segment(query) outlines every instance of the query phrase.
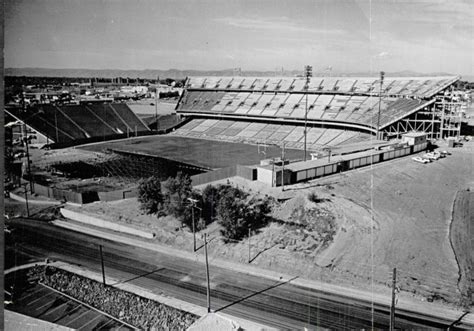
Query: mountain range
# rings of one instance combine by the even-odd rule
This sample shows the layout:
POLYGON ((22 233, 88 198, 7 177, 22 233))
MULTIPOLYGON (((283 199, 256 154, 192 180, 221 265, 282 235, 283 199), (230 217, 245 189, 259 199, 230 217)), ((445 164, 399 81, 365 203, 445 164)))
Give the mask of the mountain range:
MULTIPOLYGON (((158 77, 161 79, 169 78, 176 79, 182 79, 188 76, 234 76, 238 75, 245 76, 295 76, 304 74, 301 70, 263 71, 241 71, 240 73, 234 69, 212 70, 188 70, 170 69, 164 70, 154 69, 134 70, 112 69, 64 69, 36 68, 31 67, 27 68, 5 68, 5 76, 51 77, 61 77, 92 78, 96 77, 105 78, 112 78, 121 77, 155 79, 158 77)), ((435 76, 457 76, 455 74, 439 72, 429 73, 421 73, 410 71, 401 71, 399 72, 387 72, 386 76, 400 77, 435 76)), ((329 74, 333 76, 362 77, 371 76, 378 76, 378 73, 361 72, 349 73, 342 73, 333 71, 329 74)), ((328 72, 314 72, 312 76, 328 76, 328 72)), ((462 80, 474 81, 474 76, 463 76, 462 80)))

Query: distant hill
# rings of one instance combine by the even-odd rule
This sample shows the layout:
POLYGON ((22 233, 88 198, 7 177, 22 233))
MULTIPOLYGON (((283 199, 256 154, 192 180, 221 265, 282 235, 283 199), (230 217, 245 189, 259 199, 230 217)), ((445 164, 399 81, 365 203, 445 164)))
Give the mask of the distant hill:
MULTIPOLYGON (((239 74, 235 70, 231 69, 215 70, 181 70, 177 69, 159 70, 155 69, 135 70, 107 69, 61 69, 39 68, 5 68, 5 76, 51 77, 66 77, 89 78, 99 77, 102 78, 113 78, 120 77, 156 79, 158 76, 161 79, 169 78, 176 79, 182 79, 188 76, 230 76, 239 74)), ((242 71, 241 76, 294 76, 301 75, 303 71, 295 70, 289 70, 287 71, 242 71)), ((402 71, 400 72, 386 73, 387 76, 454 76, 455 74, 436 72, 438 73, 419 73, 411 71, 402 71)), ((345 76, 349 77, 378 76, 378 73, 361 72, 353 73, 343 73, 332 71, 331 76, 345 76)), ((328 72, 314 72, 313 76, 327 76, 328 72)), ((474 81, 474 76, 465 76, 462 80, 474 81)))

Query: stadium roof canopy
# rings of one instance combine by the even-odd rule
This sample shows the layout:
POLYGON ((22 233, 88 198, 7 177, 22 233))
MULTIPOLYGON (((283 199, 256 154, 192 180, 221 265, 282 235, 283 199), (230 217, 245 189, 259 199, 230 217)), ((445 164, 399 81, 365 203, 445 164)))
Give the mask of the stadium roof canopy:
MULTIPOLYGON (((306 92, 306 79, 302 77, 239 77, 189 77, 186 86, 188 90, 193 89, 228 90, 245 91, 266 91, 296 93, 301 93, 306 92)), ((431 77, 385 77, 382 88, 382 94, 389 96, 416 96, 422 98, 430 98, 461 78, 457 76, 435 76, 431 77)), ((311 77, 308 86, 307 93, 314 93, 357 94, 372 95, 377 95, 380 91, 380 79, 377 77, 311 77)))
POLYGON ((186 90, 177 107, 177 112, 187 116, 225 118, 235 120, 262 120, 270 122, 281 122, 297 124, 305 119, 312 123, 366 131, 375 133, 377 128, 382 129, 436 102, 434 96, 461 78, 454 76, 430 77, 386 77, 381 85, 378 77, 311 77, 307 87, 305 77, 240 77, 188 77, 186 84, 186 90))

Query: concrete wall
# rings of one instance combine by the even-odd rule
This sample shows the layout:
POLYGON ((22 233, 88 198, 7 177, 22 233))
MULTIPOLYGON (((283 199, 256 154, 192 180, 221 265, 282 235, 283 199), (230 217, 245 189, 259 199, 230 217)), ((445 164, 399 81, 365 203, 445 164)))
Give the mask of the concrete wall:
POLYGON ((132 189, 119 190, 115 191, 103 192, 98 192, 98 196, 100 201, 114 201, 129 198, 133 198, 138 197, 138 188, 130 188, 132 189))
POLYGON ((200 185, 227 178, 238 176, 245 178, 249 180, 254 180, 256 179, 254 175, 254 169, 239 165, 235 165, 237 166, 233 166, 212 171, 192 176, 191 175, 192 185, 195 186, 200 185))
POLYGON ((258 167, 257 168, 257 180, 271 186, 273 185, 272 180, 272 171, 273 170, 264 168, 258 167))
POLYGON ((93 202, 89 200, 93 197, 84 193, 79 193, 66 190, 62 190, 45 186, 35 183, 34 184, 34 191, 38 194, 44 196, 61 201, 65 199, 66 201, 81 204, 89 202, 93 202))
POLYGON ((67 190, 63 190, 49 187, 34 183, 34 191, 38 194, 47 197, 55 199, 61 201, 65 199, 69 202, 80 204, 90 203, 96 201, 114 201, 123 199, 125 194, 125 198, 130 198, 138 196, 138 191, 137 187, 128 189, 104 192, 84 192, 80 193, 67 190))
POLYGON ((145 238, 150 239, 154 238, 154 234, 146 231, 139 230, 122 225, 107 221, 94 217, 80 213, 76 212, 63 208, 61 208, 61 214, 65 217, 72 220, 82 223, 97 226, 103 228, 112 230, 137 236, 145 238))

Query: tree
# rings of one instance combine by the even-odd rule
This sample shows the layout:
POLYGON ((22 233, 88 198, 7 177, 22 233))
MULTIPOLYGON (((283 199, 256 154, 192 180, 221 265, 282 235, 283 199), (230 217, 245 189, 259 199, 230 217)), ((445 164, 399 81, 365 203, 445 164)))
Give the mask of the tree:
POLYGON ((233 196, 237 198, 242 199, 247 197, 247 193, 241 190, 230 185, 216 185, 218 186, 207 185, 204 189, 202 193, 201 203, 202 207, 202 216, 206 223, 206 225, 213 222, 217 216, 217 207, 219 203, 220 198, 225 195, 233 196))
POLYGON ((139 185, 138 190, 138 200, 141 204, 141 208, 149 214, 153 214, 161 212, 163 209, 163 201, 164 203, 163 195, 161 189, 161 183, 158 177, 153 176, 149 178, 142 180, 139 185))
POLYGON ((220 194, 219 187, 213 186, 208 184, 204 189, 202 193, 201 199, 202 211, 202 217, 207 225, 208 224, 214 221, 216 217, 216 208, 219 202, 220 194))
POLYGON ((270 205, 271 200, 267 197, 263 199, 247 199, 245 192, 235 188, 227 190, 220 198, 216 209, 218 216, 218 223, 222 226, 221 233, 224 237, 224 241, 228 242, 232 240, 240 240, 248 235, 248 229, 255 230, 260 228, 268 224, 269 218, 267 215, 271 210, 270 205), (242 195, 236 194, 236 192, 241 192, 242 195))
POLYGON ((251 221, 249 217, 249 212, 247 204, 242 200, 228 193, 220 198, 217 208, 219 223, 222 227, 221 232, 226 243, 232 240, 240 240, 247 232, 251 221))
POLYGON ((192 184, 190 177, 188 175, 181 172, 178 172, 175 178, 170 177, 163 183, 164 203, 164 209, 166 213, 172 215, 176 217, 182 221, 191 216, 192 209, 191 208, 191 204, 188 199, 192 197, 193 193, 192 184))

